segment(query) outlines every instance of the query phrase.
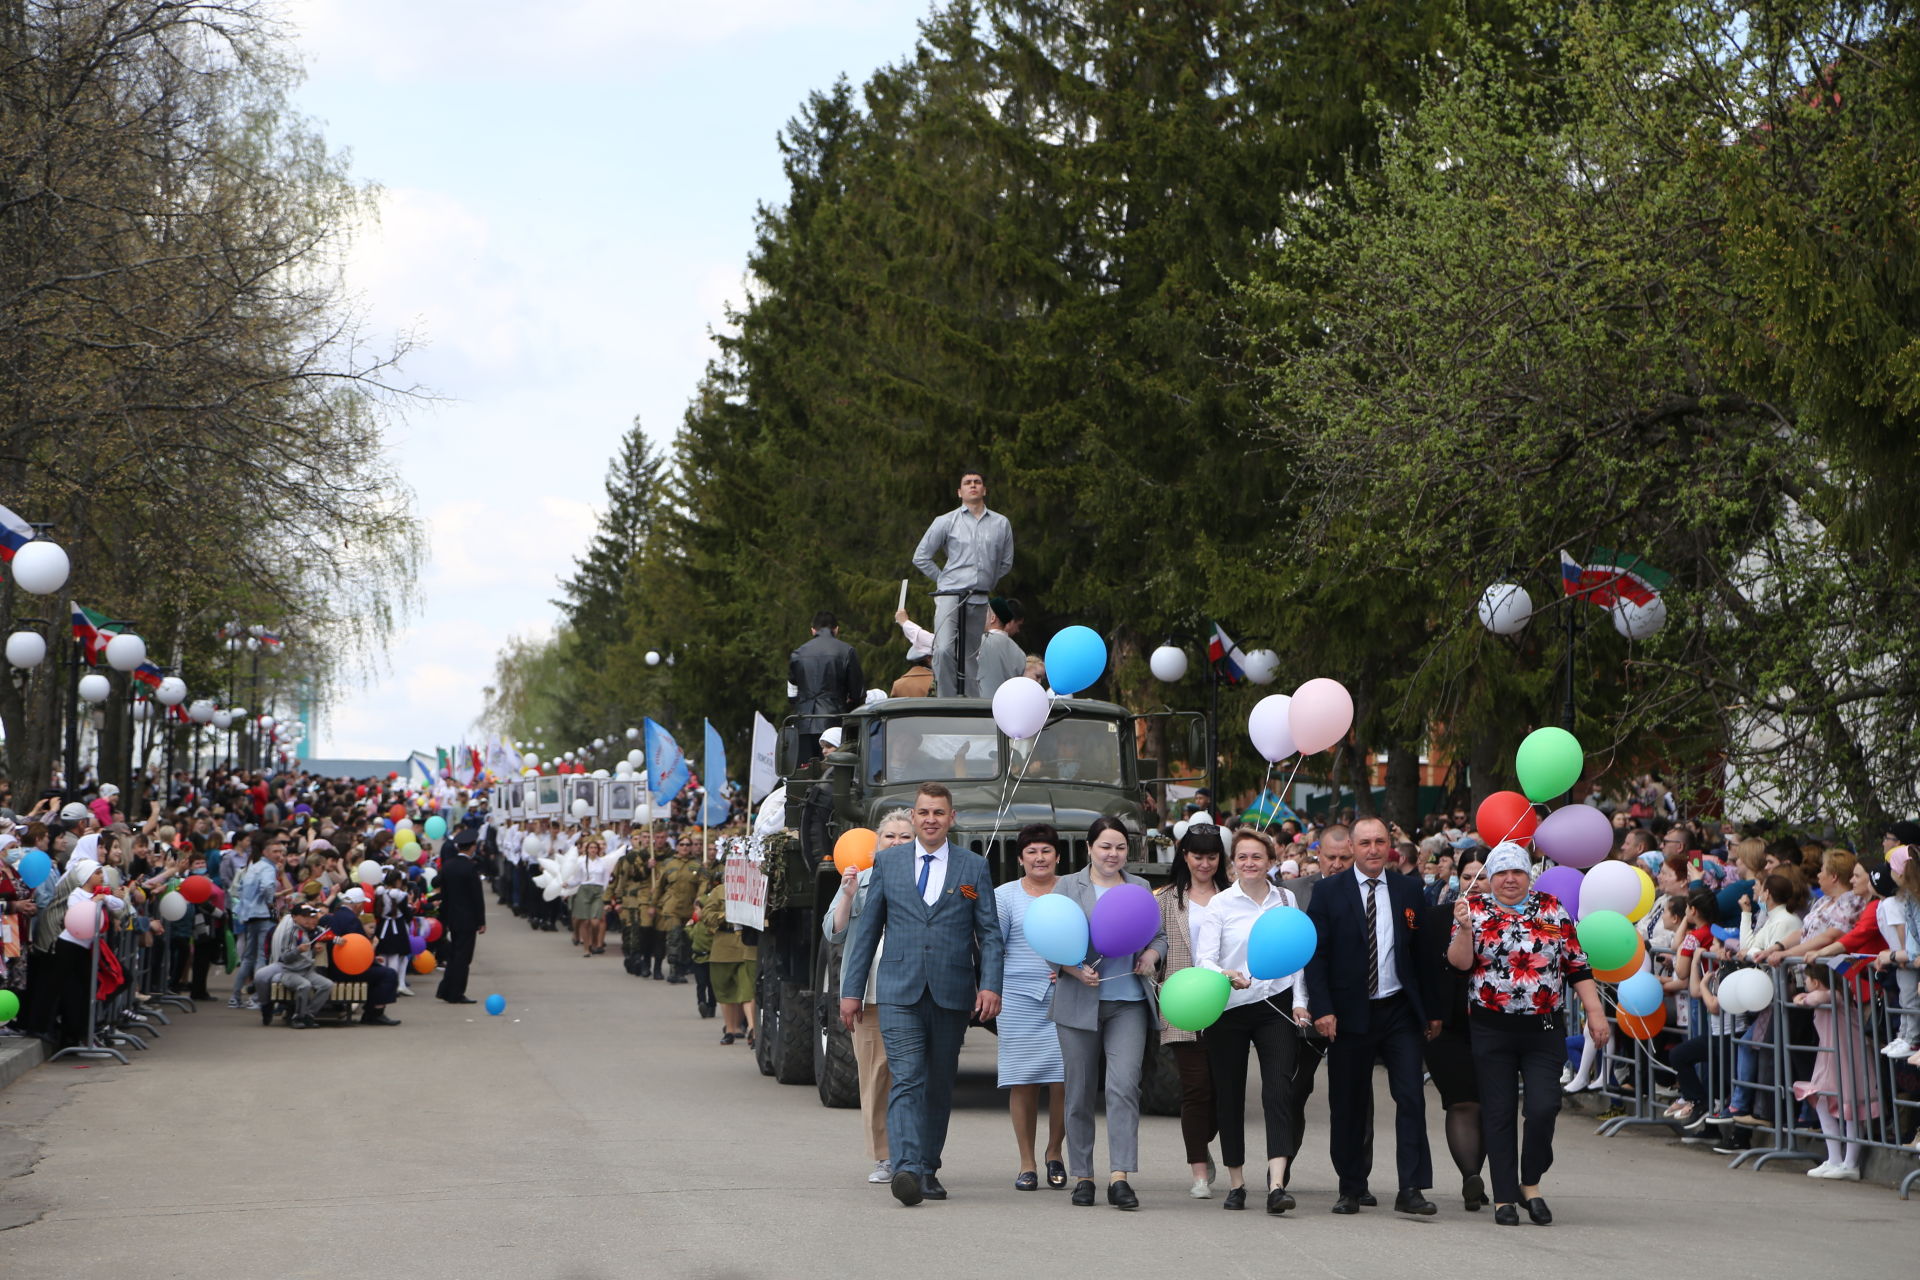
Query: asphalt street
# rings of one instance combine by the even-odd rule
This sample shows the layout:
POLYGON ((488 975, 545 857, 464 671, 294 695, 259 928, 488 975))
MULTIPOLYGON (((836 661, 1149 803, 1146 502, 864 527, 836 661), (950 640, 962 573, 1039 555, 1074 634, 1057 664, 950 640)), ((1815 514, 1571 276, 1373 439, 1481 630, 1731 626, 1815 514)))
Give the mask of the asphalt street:
MULTIPOLYGON (((1795 1165, 1727 1172, 1721 1160, 1649 1133, 1599 1139, 1589 1119, 1565 1115, 1547 1193, 1559 1220, 1551 1228, 1495 1228, 1489 1212, 1463 1213, 1431 1100, 1439 1217, 1415 1221, 1382 1209, 1336 1218, 1323 1112, 1316 1105, 1294 1185, 1300 1208, 1280 1220, 1189 1199, 1176 1119, 1143 1121, 1139 1212, 1070 1208, 1065 1192, 1014 1192, 1014 1152, 988 1034, 970 1035, 943 1178, 953 1198, 908 1210, 868 1183, 856 1112, 822 1108, 813 1089, 781 1086, 758 1073, 748 1048, 718 1046, 719 1023, 695 1018, 690 988, 628 977, 614 954, 584 960, 559 936, 498 917, 479 945, 471 994, 506 996, 503 1017, 421 996, 397 1004, 404 1027, 290 1031, 214 1004, 182 1016, 131 1066, 47 1064, 0 1092, 0 1228, 0 1272, 10 1277, 402 1274, 406 1276, 622 1277, 1171 1276, 1306 1276, 1576 1274, 1582 1268, 1695 1269, 1707 1248, 1734 1247, 1773 1274, 1898 1274, 1909 1268, 1920 1208, 1880 1185, 1813 1182, 1795 1165)), ((1377 1150, 1392 1152, 1391 1109, 1381 1089, 1377 1150)), ((1390 1203, 1392 1172, 1374 1177, 1390 1203)))

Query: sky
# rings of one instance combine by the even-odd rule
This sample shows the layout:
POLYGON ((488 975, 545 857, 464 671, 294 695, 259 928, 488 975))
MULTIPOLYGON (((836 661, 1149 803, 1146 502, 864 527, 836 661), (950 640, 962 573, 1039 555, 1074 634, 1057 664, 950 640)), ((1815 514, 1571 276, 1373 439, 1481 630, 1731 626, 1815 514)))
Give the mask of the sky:
POLYGON ((927 0, 544 0, 539 4, 465 0, 283 0, 281 9, 308 72, 294 102, 350 160, 355 177, 380 188, 379 221, 358 233, 347 273, 373 334, 411 334, 420 344, 403 371, 439 399, 394 426, 388 448, 414 490, 431 546, 410 614, 374 677, 321 714, 308 741, 311 756, 391 759, 472 736, 497 653, 510 636, 551 634, 557 585, 591 538, 608 463, 635 415, 664 451, 703 370, 728 300, 740 301, 756 206, 784 196, 776 136, 807 96, 845 74, 854 82, 910 53, 927 0))

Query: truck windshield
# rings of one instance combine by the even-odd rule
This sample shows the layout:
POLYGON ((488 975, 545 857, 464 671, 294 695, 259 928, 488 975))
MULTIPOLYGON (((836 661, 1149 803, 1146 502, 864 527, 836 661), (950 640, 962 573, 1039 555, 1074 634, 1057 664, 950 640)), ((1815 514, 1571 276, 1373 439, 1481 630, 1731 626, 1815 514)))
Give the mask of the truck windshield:
MULTIPOLYGON (((1006 744, 991 720, 984 717, 901 716, 889 718, 873 726, 867 755, 872 782, 988 779, 1003 776, 1002 752, 1006 744)), ((1013 771, 1031 781, 1047 779, 1111 786, 1123 785, 1120 727, 1116 721, 1065 719, 1047 727, 1035 743, 1013 743, 1013 771)))
POLYGON ((1047 779, 1115 786, 1122 784, 1119 724, 1110 720, 1082 720, 1068 719, 1054 723, 1045 729, 1031 748, 1025 743, 1016 743, 1014 768, 1017 774, 1024 767, 1026 779, 1047 779), (1019 756, 1027 749, 1032 749, 1034 757, 1030 766, 1019 756))

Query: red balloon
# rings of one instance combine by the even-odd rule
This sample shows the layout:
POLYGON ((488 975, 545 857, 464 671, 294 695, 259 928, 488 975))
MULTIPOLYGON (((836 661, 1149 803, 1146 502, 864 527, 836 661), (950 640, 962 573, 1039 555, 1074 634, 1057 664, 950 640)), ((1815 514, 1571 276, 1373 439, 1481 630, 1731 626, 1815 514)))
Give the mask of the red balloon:
POLYGON ((393 821, 397 822, 403 819, 407 816, 405 805, 398 803, 394 803, 389 810, 389 816, 393 821))
POLYGON ((1636 1040, 1648 1040, 1662 1031, 1666 1023, 1666 1011, 1663 1005, 1651 1015, 1643 1018, 1620 1011, 1617 1016, 1617 1022, 1621 1030, 1627 1035, 1636 1040))
POLYGON ((186 901, 197 905, 205 902, 212 896, 214 888, 213 882, 206 875, 197 874, 186 877, 180 884, 179 892, 186 901))
POLYGON ((439 919, 429 918, 426 922, 426 940, 430 944, 439 940, 445 930, 439 919))
POLYGON ((1530 842, 1539 824, 1539 815, 1524 795, 1513 791, 1498 791, 1487 797, 1476 811, 1475 820, 1478 836, 1483 843, 1492 846, 1506 840, 1525 845, 1530 842))

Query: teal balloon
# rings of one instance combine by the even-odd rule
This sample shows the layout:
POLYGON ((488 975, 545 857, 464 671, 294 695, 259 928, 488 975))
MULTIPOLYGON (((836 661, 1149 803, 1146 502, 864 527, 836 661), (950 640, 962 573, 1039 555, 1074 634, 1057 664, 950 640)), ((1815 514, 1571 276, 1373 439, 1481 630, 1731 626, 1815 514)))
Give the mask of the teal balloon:
POLYGON ((1159 1001, 1161 1014, 1168 1024, 1180 1030, 1196 1032, 1211 1026, 1224 1013, 1231 991, 1229 980, 1223 973, 1198 967, 1175 971, 1162 986, 1159 1001))
POLYGON ((1253 978, 1263 980, 1283 978, 1303 968, 1311 958, 1317 945, 1317 929, 1305 912, 1295 907, 1279 906, 1262 913, 1251 928, 1248 941, 1248 970, 1253 978))
POLYGON ((1516 773, 1523 793, 1533 802, 1542 803, 1565 794, 1579 780, 1584 768, 1584 755, 1578 740, 1563 728, 1549 727, 1535 730, 1521 743, 1516 756, 1516 773))
POLYGON ((1617 1002, 1621 1010, 1636 1017, 1646 1018, 1658 1011, 1664 1002, 1665 993, 1658 978, 1644 970, 1635 974, 1618 984, 1616 991, 1617 1002))
POLYGON ((1049 641, 1044 658, 1048 682, 1054 692, 1066 696, 1081 692, 1096 683, 1104 672, 1108 657, 1106 645, 1097 632, 1082 624, 1064 628, 1049 641))
POLYGON ((445 819, 437 814, 427 819, 425 825, 425 833, 428 838, 435 840, 439 840, 445 837, 447 830, 447 824, 445 819))
POLYGON ((1022 926, 1026 941, 1040 956, 1051 964, 1064 967, 1077 966, 1087 959, 1089 948, 1089 922, 1087 914, 1069 897, 1055 893, 1041 896, 1029 904, 1022 926))

